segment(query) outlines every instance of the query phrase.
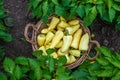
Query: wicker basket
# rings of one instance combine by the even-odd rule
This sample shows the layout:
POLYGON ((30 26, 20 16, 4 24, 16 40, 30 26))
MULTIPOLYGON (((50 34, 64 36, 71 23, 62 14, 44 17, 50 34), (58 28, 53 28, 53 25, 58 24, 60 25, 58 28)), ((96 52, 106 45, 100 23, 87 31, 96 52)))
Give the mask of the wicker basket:
MULTIPOLYGON (((38 46, 36 39, 37 35, 40 34, 41 30, 46 27, 47 27, 42 21, 41 19, 36 25, 30 23, 26 25, 24 33, 24 35, 27 41, 32 44, 33 51, 38 50, 39 47, 38 46), (31 38, 28 36, 31 28, 33 28, 32 33, 32 37, 31 38)), ((70 69, 72 69, 78 66, 83 63, 86 59, 91 60, 95 60, 99 53, 97 51, 94 57, 90 57, 89 54, 90 51, 94 43, 98 48, 100 45, 98 42, 99 41, 93 40, 90 39, 89 47, 88 51, 86 51, 84 55, 83 55, 79 58, 77 58, 76 62, 75 62, 64 66, 70 69)), ((80 22, 80 26, 82 27, 84 33, 88 33, 90 37, 90 32, 88 28, 84 28, 83 25, 83 21, 77 18, 80 22)), ((50 17, 49 20, 50 21, 52 17, 50 17)))

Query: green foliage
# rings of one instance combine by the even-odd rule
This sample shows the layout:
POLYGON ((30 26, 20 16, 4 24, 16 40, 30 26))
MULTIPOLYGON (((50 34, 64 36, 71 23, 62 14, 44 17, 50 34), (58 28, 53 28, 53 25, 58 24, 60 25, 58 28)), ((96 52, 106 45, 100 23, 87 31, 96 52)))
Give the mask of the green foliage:
POLYGON ((8 32, 6 27, 5 27, 3 22, 6 15, 5 11, 6 13, 6 11, 3 6, 3 0, 0 0, 0 41, 2 38, 3 41, 8 42, 12 41, 12 37, 11 36, 8 32))
POLYGON ((61 16, 67 19, 72 19, 77 16, 78 17, 80 17, 84 22, 84 26, 90 26, 93 22, 97 16, 98 15, 99 17, 99 14, 101 19, 111 23, 114 21, 116 21, 118 23, 120 22, 116 19, 117 17, 116 13, 117 14, 119 14, 120 10, 120 5, 119 7, 120 1, 118 0, 80 0, 82 1, 76 0, 33 0, 35 1, 31 0, 28 0, 29 6, 29 7, 28 11, 32 10, 33 16, 38 19, 38 18, 42 18, 42 19, 46 24, 48 20, 48 17, 53 14, 58 15, 56 16, 61 16))
POLYGON ((58 66, 62 66, 66 64, 67 60, 65 56, 61 56, 60 58, 59 56, 58 63, 59 63, 58 66))
POLYGON ((4 55, 4 51, 2 47, 0 45, 0 62, 2 60, 4 55))
POLYGON ((4 73, 0 72, 0 80, 7 80, 7 78, 4 73))
POLYGON ((54 51, 54 49, 52 48, 50 48, 46 50, 46 53, 49 55, 53 53, 54 51))
POLYGON ((15 62, 11 59, 6 57, 4 61, 3 62, 3 66, 6 72, 8 72, 12 74, 13 74, 13 73, 15 66, 15 62))
MULTIPOLYGON (((74 70, 72 70, 72 71, 64 67, 66 60, 65 56, 61 56, 59 59, 55 59, 49 55, 54 52, 54 49, 49 49, 46 51, 48 54, 48 56, 42 56, 42 51, 36 51, 33 53, 37 54, 34 56, 38 58, 30 58, 22 57, 18 57, 14 60, 13 60, 9 58, 5 58, 5 60, 3 62, 3 66, 4 70, 9 74, 7 74, 11 79, 12 80, 22 80, 20 79, 38 80, 45 79, 50 80, 54 79, 61 80, 98 80, 102 79, 107 80, 119 80, 120 78, 120 53, 111 51, 109 48, 103 46, 101 47, 94 48, 100 53, 99 55, 96 60, 97 61, 89 61, 87 60, 77 68, 74 70), (37 55, 38 54, 40 55, 37 55)), ((0 77, 1 75, 4 80, 4 78, 7 79, 4 75, 0 73, 0 77)))
POLYGON ((12 36, 8 33, 4 32, 5 31, 0 30, 0 39, 1 39, 6 42, 9 42, 13 40, 12 36))
POLYGON ((3 66, 4 70, 8 73, 8 77, 12 78, 10 79, 13 80, 19 80, 23 79, 36 80, 46 79, 49 80, 53 79, 64 80, 62 79, 67 80, 71 79, 70 78, 70 71, 63 66, 66 62, 66 58, 63 56, 58 59, 58 60, 53 58, 53 57, 50 56, 50 54, 54 52, 54 49, 49 49, 46 51, 48 54, 48 56, 41 56, 42 54, 40 55, 39 53, 41 53, 41 51, 35 51, 34 54, 37 54, 34 56, 38 58, 28 58, 20 56, 18 57, 14 60, 13 60, 9 58, 5 58, 3 62, 3 66), (38 56, 37 53, 39 54, 38 56))
POLYGON ((71 80, 82 80, 80 79, 85 80, 99 80, 103 79, 104 80, 109 80, 107 79, 112 80, 118 80, 120 79, 119 74, 120 76, 120 62, 119 64, 120 60, 120 53, 114 52, 109 49, 109 48, 103 46, 101 47, 96 48, 97 52, 98 50, 100 54, 97 58, 96 61, 92 62, 90 61, 86 61, 76 70, 72 73, 72 77, 73 79, 71 80))

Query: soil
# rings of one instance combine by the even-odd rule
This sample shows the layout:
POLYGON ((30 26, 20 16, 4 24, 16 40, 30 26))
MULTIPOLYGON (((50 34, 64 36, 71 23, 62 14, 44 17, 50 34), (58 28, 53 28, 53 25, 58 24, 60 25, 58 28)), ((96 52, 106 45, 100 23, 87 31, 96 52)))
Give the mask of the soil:
MULTIPOLYGON (((33 21, 32 17, 29 15, 27 15, 27 0, 4 0, 4 5, 7 10, 8 10, 7 16, 8 16, 12 18, 13 18, 13 23, 14 27, 10 29, 10 33, 15 39, 15 40, 9 43, 4 43, 5 52, 6 56, 8 56, 12 58, 15 58, 17 56, 21 56, 32 57, 32 51, 31 44, 28 43, 22 40, 21 38, 24 38, 23 32, 24 32, 25 25, 28 23, 33 21)), ((99 41, 100 45, 106 46, 112 49, 112 50, 119 51, 120 51, 120 36, 119 32, 116 32, 114 28, 114 24, 108 24, 104 22, 99 19, 98 19, 96 20, 95 20, 90 29, 91 31, 91 33, 95 34, 95 35, 94 39, 99 41)))

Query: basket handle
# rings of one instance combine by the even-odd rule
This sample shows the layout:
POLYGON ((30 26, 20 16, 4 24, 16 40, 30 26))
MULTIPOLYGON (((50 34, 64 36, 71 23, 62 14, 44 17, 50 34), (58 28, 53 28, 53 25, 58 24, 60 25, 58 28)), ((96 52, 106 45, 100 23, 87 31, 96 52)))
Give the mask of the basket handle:
POLYGON ((30 23, 26 25, 25 28, 24 35, 26 39, 29 43, 34 44, 35 42, 34 43, 33 38, 29 38, 28 34, 31 27, 32 28, 34 32, 34 29, 36 31, 35 25, 34 25, 30 23))
MULTIPOLYGON (((90 50, 93 46, 94 43, 97 47, 101 47, 100 46, 99 42, 95 40, 91 40, 90 43, 90 50)), ((94 57, 90 57, 88 53, 87 55, 87 59, 90 60, 95 60, 99 54, 99 52, 97 51, 94 57)))

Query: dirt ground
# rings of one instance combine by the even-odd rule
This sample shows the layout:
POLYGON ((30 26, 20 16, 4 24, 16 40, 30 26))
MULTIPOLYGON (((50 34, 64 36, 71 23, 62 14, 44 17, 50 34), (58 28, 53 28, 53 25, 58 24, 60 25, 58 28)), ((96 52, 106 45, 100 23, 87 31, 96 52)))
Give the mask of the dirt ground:
MULTIPOLYGON (((4 45, 6 56, 8 56, 13 58, 17 56, 22 55, 27 57, 31 57, 32 55, 31 56, 32 50, 31 45, 29 43, 25 42, 22 40, 20 39, 24 37, 23 33, 24 31, 25 25, 33 20, 31 16, 27 16, 27 0, 4 0, 4 5, 7 10, 8 10, 8 14, 7 15, 12 18, 13 18, 13 23, 14 27, 10 29, 10 32, 15 39, 15 40, 9 43, 5 43, 4 45)), ((105 23, 99 19, 98 19, 92 24, 91 28, 92 26, 91 31, 91 33, 95 34, 95 38, 93 38, 99 41, 101 45, 106 46, 112 49, 113 50, 120 51, 120 35, 118 31, 117 33, 114 29, 114 25, 109 24, 105 23)))

